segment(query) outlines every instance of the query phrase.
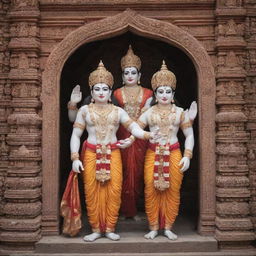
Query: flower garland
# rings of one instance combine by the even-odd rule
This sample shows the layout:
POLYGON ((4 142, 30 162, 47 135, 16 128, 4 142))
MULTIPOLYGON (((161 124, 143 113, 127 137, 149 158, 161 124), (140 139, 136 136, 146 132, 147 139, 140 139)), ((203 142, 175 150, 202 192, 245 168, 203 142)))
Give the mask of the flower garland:
POLYGON ((169 163, 170 152, 170 148, 169 144, 162 145, 158 144, 157 144, 155 149, 155 153, 154 172, 154 187, 159 190, 162 191, 168 188, 169 188, 170 184, 169 163))

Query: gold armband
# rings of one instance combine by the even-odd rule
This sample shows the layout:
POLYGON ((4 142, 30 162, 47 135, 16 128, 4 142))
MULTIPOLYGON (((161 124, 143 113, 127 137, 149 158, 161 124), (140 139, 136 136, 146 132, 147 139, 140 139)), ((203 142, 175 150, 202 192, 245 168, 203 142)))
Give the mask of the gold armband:
POLYGON ((73 128, 78 128, 82 130, 83 130, 87 127, 86 126, 77 122, 76 121, 73 125, 73 128))
POLYGON ((72 161, 77 160, 79 160, 79 153, 75 152, 72 152, 71 155, 71 159, 72 161))
POLYGON ((187 121, 189 122, 182 123, 180 126, 181 129, 183 130, 187 128, 192 127, 192 125, 191 121, 187 121))
POLYGON ((188 149, 185 149, 184 152, 184 157, 187 157, 191 159, 193 156, 192 150, 188 149))
POLYGON ((144 134, 143 139, 147 140, 151 138, 150 133, 151 132, 146 132, 145 130, 144 134))
POLYGON ((67 105, 67 108, 70 110, 77 110, 77 106, 76 103, 72 103, 70 100, 67 105))
POLYGON ((127 129, 129 129, 129 127, 133 122, 132 118, 131 120, 130 118, 129 120, 121 124, 127 129))
POLYGON ((146 127, 146 124, 139 120, 136 121, 139 126, 143 129, 146 127))
POLYGON ((180 121, 183 122, 185 119, 185 112, 183 110, 180 117, 180 121))

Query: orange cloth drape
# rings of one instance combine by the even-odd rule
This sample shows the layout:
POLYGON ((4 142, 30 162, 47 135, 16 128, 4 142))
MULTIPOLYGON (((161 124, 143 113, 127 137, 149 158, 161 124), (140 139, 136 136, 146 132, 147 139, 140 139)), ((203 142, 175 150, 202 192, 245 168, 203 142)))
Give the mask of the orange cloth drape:
POLYGON ((111 171, 111 179, 104 184, 100 184, 95 178, 96 160, 96 153, 90 149, 86 148, 83 161, 85 170, 83 171, 84 181, 85 196, 87 211, 89 222, 92 228, 93 232, 113 232, 118 218, 118 214, 121 202, 122 174, 122 166, 120 149, 112 150, 111 155, 111 163, 110 167, 111 171))
POLYGON ((170 152, 170 187, 164 191, 160 191, 155 189, 153 176, 155 156, 155 152, 148 148, 145 159, 144 173, 145 191, 145 206, 146 212, 148 219, 150 230, 157 230, 160 228, 170 229, 174 222, 178 213, 180 201, 180 188, 182 183, 183 175, 180 171, 179 163, 182 157, 180 149, 176 149, 170 152))
POLYGON ((63 233, 71 236, 75 236, 80 230, 82 225, 81 222, 81 207, 79 191, 78 182, 78 174, 72 171, 71 171, 69 175, 66 187, 61 201, 60 212, 61 216, 64 218, 63 227, 63 233))
MULTIPOLYGON (((127 217, 134 217, 137 213, 137 207, 136 205, 139 198, 143 193, 143 178, 144 160, 148 142, 140 139, 136 139, 134 143, 130 147, 121 150, 123 169, 123 178, 122 199, 121 212, 127 217)), ((127 138, 132 134, 123 127, 121 125, 117 133, 117 137, 119 140, 127 138)), ((146 100, 152 96, 152 91, 143 87, 143 98, 140 106, 141 110, 145 104, 146 100)), ((124 106, 121 89, 117 89, 114 93, 114 95, 118 102, 121 108, 125 107, 124 106)))

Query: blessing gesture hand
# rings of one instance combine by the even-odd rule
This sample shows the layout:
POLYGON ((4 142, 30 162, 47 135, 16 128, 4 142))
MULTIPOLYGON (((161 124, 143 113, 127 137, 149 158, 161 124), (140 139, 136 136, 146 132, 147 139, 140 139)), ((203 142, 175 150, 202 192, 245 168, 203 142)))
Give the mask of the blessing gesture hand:
POLYGON ((70 99, 71 102, 76 104, 80 102, 82 98, 82 92, 80 90, 80 85, 77 85, 73 88, 70 99))

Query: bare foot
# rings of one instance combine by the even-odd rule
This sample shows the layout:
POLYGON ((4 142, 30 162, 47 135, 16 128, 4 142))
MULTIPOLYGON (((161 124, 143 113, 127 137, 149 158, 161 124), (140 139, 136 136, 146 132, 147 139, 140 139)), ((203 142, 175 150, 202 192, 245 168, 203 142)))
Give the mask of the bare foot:
POLYGON ((176 240, 177 239, 177 235, 173 233, 173 232, 169 230, 165 230, 164 233, 164 234, 168 239, 172 240, 176 240))
POLYGON ((96 232, 93 233, 89 235, 84 236, 83 240, 87 242, 92 242, 101 237, 101 234, 96 232))
POLYGON ((149 239, 153 239, 158 235, 158 231, 151 231, 145 235, 144 234, 144 238, 149 239))
POLYGON ((111 240, 116 241, 120 239, 120 236, 118 234, 111 232, 107 232, 106 231, 105 236, 111 240))

